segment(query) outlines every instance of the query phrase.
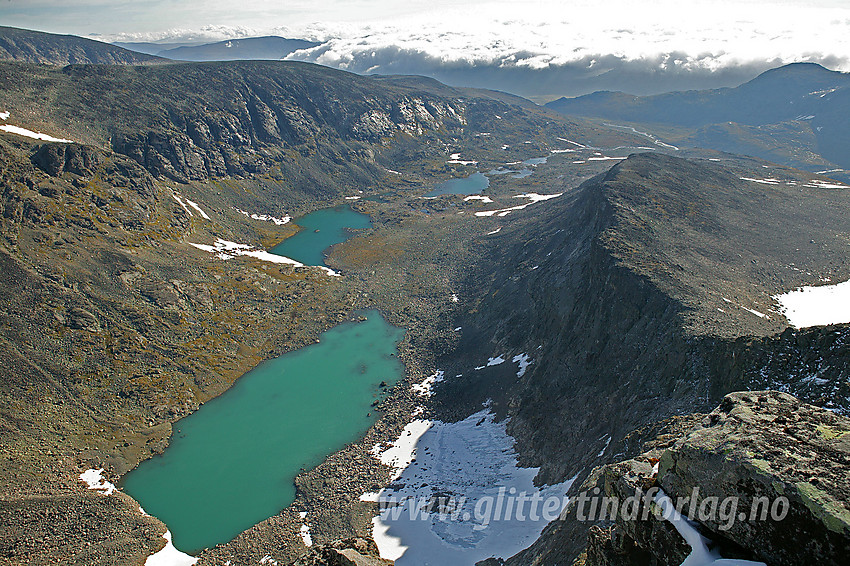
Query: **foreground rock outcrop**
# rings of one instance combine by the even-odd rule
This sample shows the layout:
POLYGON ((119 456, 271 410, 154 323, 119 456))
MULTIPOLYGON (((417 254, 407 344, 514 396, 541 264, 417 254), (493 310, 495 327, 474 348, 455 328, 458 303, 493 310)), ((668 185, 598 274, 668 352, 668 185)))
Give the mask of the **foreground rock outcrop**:
POLYGON ((633 497, 638 503, 634 519, 621 505, 619 515, 590 529, 587 550, 577 562, 589 565, 680 564, 693 551, 673 524, 662 516, 655 492, 667 495, 684 516, 690 517, 716 556, 757 561, 772 566, 805 564, 842 565, 850 554, 850 427, 850 419, 802 402, 787 394, 770 391, 734 393, 726 396, 717 409, 698 421, 686 435, 660 443, 637 458, 597 469, 579 490, 588 495, 590 505, 585 509, 580 496, 572 504, 571 512, 578 518, 600 518, 587 515, 595 495, 624 502, 633 497))
POLYGON ((310 551, 296 561, 292 566, 392 566, 393 562, 381 558, 376 544, 372 539, 350 538, 311 548, 310 551))

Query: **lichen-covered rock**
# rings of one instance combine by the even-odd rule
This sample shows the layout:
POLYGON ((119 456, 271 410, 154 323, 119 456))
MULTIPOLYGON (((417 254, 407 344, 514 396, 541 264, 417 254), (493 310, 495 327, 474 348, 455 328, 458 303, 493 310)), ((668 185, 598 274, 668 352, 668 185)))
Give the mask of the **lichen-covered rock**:
POLYGON ((377 546, 372 539, 356 538, 351 538, 337 541, 324 545, 313 547, 296 561, 292 566, 391 566, 394 562, 380 558, 377 546))
POLYGON ((699 487, 697 502, 701 504, 709 498, 736 498, 738 516, 724 521, 723 514, 716 514, 699 522, 717 534, 753 551, 762 560, 771 565, 817 564, 821 565, 846 564, 850 549, 850 420, 827 410, 803 403, 788 394, 769 391, 736 393, 726 396, 718 408, 696 429, 661 455, 659 482, 671 497, 686 497, 699 487), (788 500, 787 510, 781 499, 788 500))

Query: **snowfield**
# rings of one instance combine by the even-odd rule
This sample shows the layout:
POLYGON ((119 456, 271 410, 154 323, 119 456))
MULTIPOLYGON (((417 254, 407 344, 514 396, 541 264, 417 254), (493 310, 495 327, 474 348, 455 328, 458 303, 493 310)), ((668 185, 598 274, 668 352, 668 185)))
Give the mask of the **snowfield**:
POLYGON ((824 325, 846 323, 850 322, 850 280, 834 285, 808 286, 773 297, 781 306, 780 310, 794 327, 800 328, 824 325))
POLYGON ((537 489, 533 482, 538 468, 518 468, 513 438, 506 434, 506 422, 496 423, 494 414, 485 409, 457 423, 417 420, 409 424, 395 443, 385 450, 379 445, 372 450, 381 461, 395 468, 394 485, 378 494, 365 494, 361 499, 381 502, 383 512, 373 519, 373 535, 384 558, 395 560, 398 566, 417 565, 471 564, 492 556, 507 557, 526 547, 537 538, 548 522, 546 513, 558 515, 566 504, 566 493, 573 480, 537 489), (527 502, 538 501, 533 507, 527 502))

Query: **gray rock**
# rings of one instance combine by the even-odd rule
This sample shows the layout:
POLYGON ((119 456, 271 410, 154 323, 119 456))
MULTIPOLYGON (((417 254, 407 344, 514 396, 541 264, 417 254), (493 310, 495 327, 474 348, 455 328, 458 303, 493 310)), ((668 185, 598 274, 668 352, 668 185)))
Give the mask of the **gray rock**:
POLYGON ((850 549, 850 420, 827 410, 803 403, 788 394, 768 391, 735 393, 727 396, 699 427, 662 454, 658 481, 672 498, 689 496, 694 488, 699 487, 697 501, 709 508, 711 497, 719 498, 721 510, 725 498, 736 497, 738 517, 725 521, 721 512, 709 518, 697 517, 701 523, 717 535, 752 550, 758 558, 771 565, 819 564, 832 565, 846 564, 850 549), (780 496, 788 500, 787 515, 776 521, 783 511, 780 496), (768 502, 754 508, 755 501, 768 502))

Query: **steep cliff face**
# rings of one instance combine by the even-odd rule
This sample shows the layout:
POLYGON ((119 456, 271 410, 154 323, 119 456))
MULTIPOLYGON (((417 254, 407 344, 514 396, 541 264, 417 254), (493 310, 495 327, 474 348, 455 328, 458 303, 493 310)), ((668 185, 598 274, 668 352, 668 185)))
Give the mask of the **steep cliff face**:
MULTIPOLYGON (((493 253, 466 291, 477 299, 455 322, 464 329, 457 351, 446 357, 447 375, 463 374, 442 388, 447 407, 460 402, 471 408, 490 399, 495 410, 511 418, 509 427, 527 464, 543 467, 537 481, 551 483, 575 476, 585 477, 593 466, 636 449, 625 437, 632 430, 672 415, 710 407, 729 391, 768 384, 803 395, 808 400, 846 409, 847 326, 790 331, 771 296, 810 281, 794 269, 801 264, 807 272, 842 280, 850 276, 850 267, 843 253, 848 226, 842 214, 844 193, 791 186, 766 190, 744 179, 746 172, 708 162, 645 154, 633 157, 554 201, 542 218, 517 223, 508 237, 513 241, 493 253), (533 362, 521 376, 510 363, 469 371, 490 356, 510 357, 525 353, 533 362)), ((549 527, 537 545, 508 562, 516 564, 548 564, 574 558, 586 526, 567 522, 549 527)))

